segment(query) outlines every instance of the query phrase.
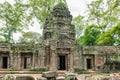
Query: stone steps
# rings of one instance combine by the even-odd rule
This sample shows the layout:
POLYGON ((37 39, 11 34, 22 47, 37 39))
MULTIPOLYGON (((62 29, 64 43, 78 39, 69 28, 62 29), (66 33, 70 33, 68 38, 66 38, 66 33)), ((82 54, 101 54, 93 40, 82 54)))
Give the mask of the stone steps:
POLYGON ((37 72, 35 71, 9 71, 5 70, 3 71, 4 70, 0 71, 0 74, 37 74, 37 72))
POLYGON ((61 70, 56 72, 57 74, 57 76, 63 76, 64 77, 66 72, 68 71, 65 70, 61 70))

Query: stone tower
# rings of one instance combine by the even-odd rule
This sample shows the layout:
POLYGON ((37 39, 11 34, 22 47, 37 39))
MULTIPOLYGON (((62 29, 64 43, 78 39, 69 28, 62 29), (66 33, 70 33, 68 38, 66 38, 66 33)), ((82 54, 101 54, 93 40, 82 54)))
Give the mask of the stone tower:
POLYGON ((50 70, 54 70, 55 71, 60 70, 73 71, 73 67, 74 55, 75 51, 74 47, 75 41, 75 32, 74 25, 71 24, 72 19, 72 15, 71 15, 69 10, 68 9, 65 4, 61 3, 60 3, 56 5, 53 9, 51 13, 47 16, 44 28, 43 35, 44 33, 45 49, 45 55, 46 53, 45 58, 46 56, 45 63, 46 67, 50 70))

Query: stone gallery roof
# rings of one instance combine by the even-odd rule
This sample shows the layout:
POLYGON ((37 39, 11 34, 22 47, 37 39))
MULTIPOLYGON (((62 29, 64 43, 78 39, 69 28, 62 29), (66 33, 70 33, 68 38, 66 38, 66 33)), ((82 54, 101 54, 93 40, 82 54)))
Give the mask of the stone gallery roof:
POLYGON ((111 53, 110 54, 120 53, 120 46, 84 46, 83 49, 83 51, 89 51, 89 52, 91 51, 95 51, 99 53, 109 53, 107 54, 111 53))
POLYGON ((19 43, 15 44, 11 43, 0 43, 0 52, 9 52, 15 50, 21 52, 34 52, 32 51, 37 50, 42 47, 40 46, 42 45, 36 44, 25 44, 19 43))

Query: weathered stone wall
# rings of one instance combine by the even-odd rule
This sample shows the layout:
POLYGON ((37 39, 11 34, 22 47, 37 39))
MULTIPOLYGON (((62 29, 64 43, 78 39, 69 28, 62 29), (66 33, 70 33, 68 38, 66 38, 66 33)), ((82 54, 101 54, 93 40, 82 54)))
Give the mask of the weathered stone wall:
POLYGON ((25 69, 30 69, 41 68, 45 68, 45 60, 44 62, 45 58, 44 60, 45 56, 45 52, 43 51, 45 51, 43 46, 39 45, 34 45, 32 46, 28 44, 15 44, 3 43, 5 44, 1 43, 0 44, 0 50, 1 48, 0 53, 0 69, 3 69, 3 66, 8 66, 4 69, 13 70, 24 70, 24 66, 26 65, 27 68, 25 69), (27 61, 28 61, 26 64, 25 61, 25 57, 26 58, 28 58, 28 60, 26 60, 27 61), (6 59, 2 59, 5 57, 6 57, 6 59), (3 60, 5 61, 3 64, 3 60), (27 65, 28 62, 29 62, 28 66, 27 65))
POLYGON ((74 55, 74 68, 87 69, 87 59, 91 59, 92 70, 93 69, 97 69, 104 65, 106 62, 107 61, 112 61, 110 63, 116 62, 120 62, 120 57, 119 59, 120 55, 120 46, 83 46, 81 47, 80 45, 76 44, 76 53, 74 55))
POLYGON ((74 68, 83 69, 84 65, 83 66, 84 63, 83 62, 82 51, 82 47, 78 44, 76 44, 75 47, 74 60, 74 68))

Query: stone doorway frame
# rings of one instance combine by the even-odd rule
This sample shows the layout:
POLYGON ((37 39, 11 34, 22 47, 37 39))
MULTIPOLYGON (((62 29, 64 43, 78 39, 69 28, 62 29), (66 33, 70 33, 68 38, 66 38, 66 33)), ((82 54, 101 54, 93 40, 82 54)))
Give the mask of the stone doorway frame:
POLYGON ((33 56, 34 58, 33 53, 21 53, 21 64, 20 64, 22 69, 31 69, 33 65, 33 60, 34 62, 33 58, 33 56), (26 64, 26 68, 23 67, 25 67, 24 64, 25 63, 24 60, 25 58, 29 58, 30 60, 30 64, 28 64, 30 65, 26 64))
POLYGON ((92 59, 91 58, 87 58, 86 61, 86 65, 87 69, 92 69, 92 59))
POLYGON ((9 60, 8 56, 2 56, 2 69, 8 69, 8 66, 9 60))
POLYGON ((67 70, 67 63, 68 61, 67 61, 67 55, 58 55, 58 70, 67 70), (62 62, 62 60, 59 59, 64 57, 64 62, 62 62), (61 63, 65 63, 62 66, 61 63), (64 67, 63 67, 64 66, 64 67), (63 69, 64 68, 64 69, 63 69))
POLYGON ((90 62, 91 66, 91 69, 94 70, 95 70, 95 55, 93 54, 86 54, 84 55, 85 59, 84 57, 85 68, 83 69, 88 70, 89 70, 87 62, 88 58, 89 59, 91 60, 91 64, 90 62))

